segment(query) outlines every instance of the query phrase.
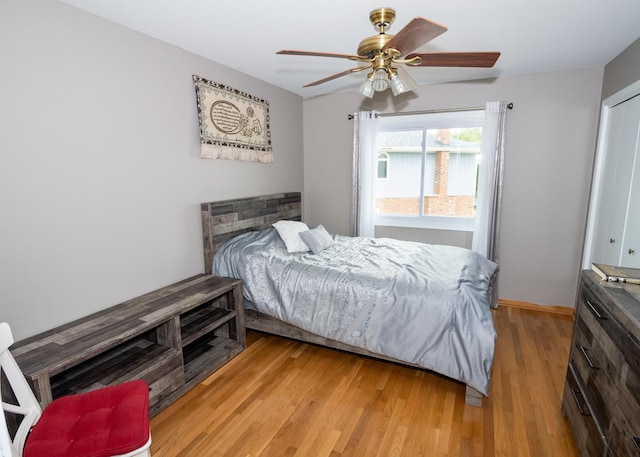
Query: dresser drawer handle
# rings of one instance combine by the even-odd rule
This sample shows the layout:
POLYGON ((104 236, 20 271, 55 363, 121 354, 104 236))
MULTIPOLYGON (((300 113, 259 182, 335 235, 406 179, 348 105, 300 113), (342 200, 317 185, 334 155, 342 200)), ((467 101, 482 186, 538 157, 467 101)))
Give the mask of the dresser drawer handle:
POLYGON ((585 300, 586 303, 589 308, 596 318, 603 320, 607 319, 608 318, 607 316, 600 313, 597 309, 589 300, 585 300))
POLYGON ((634 444, 636 449, 640 452, 640 438, 636 437, 632 437, 632 440, 634 444))
POLYGON ((582 394, 579 389, 571 389, 573 396, 579 411, 581 415, 585 416, 589 416, 591 415, 589 411, 584 409, 583 409, 581 401, 578 399, 578 395, 582 397, 582 394))
POLYGON ((590 368, 595 369, 599 369, 599 367, 595 366, 592 361, 589 355, 588 354, 589 349, 583 346, 580 346, 580 349, 590 368))

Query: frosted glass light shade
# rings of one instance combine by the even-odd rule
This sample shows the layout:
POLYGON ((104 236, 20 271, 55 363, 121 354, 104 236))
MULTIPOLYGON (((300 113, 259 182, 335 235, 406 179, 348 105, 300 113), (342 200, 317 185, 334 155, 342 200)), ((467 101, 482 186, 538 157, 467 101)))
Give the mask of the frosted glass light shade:
POLYGON ((386 90, 389 86, 389 81, 387 73, 384 69, 378 69, 375 73, 372 81, 373 89, 379 92, 386 90))
POLYGON ((397 72, 391 79, 390 83, 391 89, 394 95, 395 96, 402 93, 416 89, 418 87, 414 80, 406 74, 402 76, 397 72))
POLYGON ((364 96, 368 98, 372 98, 374 94, 373 84, 372 83, 372 79, 368 78, 367 77, 361 86, 359 92, 364 96))

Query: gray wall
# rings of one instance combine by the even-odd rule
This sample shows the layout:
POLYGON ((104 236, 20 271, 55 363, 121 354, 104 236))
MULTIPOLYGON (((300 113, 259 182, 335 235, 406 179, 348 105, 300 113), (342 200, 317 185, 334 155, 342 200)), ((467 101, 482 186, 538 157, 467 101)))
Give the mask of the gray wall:
POLYGON ((633 43, 614 59, 605 67, 602 94, 602 100, 603 100, 639 80, 640 80, 640 38, 633 43))
MULTIPOLYGON (((352 121, 347 120, 347 114, 363 109, 375 109, 382 112, 422 110, 477 106, 483 106, 487 101, 504 100, 513 102, 515 107, 508 115, 507 144, 501 241, 501 277, 499 291, 500 298, 549 305, 573 306, 580 263, 602 83, 603 68, 579 70, 500 78, 492 80, 421 86, 416 92, 393 98, 389 92, 376 95, 372 102, 357 94, 336 94, 304 100, 305 191, 304 200, 307 221, 312 225, 321 223, 331 231, 344 234, 348 233, 351 202, 351 175, 352 121)), ((408 233, 385 228, 377 230, 378 235, 403 237, 408 233)), ((432 238, 427 232, 422 238, 411 232, 411 238, 429 242, 440 242, 448 237, 432 238)), ((468 239, 455 236, 448 239, 468 244, 468 239)))
POLYGON ((303 189, 302 98, 210 61, 129 30, 54 0, 1 0, 0 5, 0 275, 0 321, 9 321, 18 340, 203 271, 199 202, 303 189), (199 134, 192 73, 233 86, 269 101, 275 164, 265 164, 199 159, 199 134))

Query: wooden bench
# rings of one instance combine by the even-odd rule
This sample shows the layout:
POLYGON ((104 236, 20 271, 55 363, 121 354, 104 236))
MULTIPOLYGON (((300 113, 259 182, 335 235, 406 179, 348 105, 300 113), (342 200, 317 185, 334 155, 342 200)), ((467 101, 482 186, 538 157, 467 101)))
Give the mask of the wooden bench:
POLYGON ((242 284, 240 280, 200 274, 16 343, 12 348, 12 353, 43 406, 61 396, 85 391, 134 379, 144 379, 150 386, 150 414, 154 415, 246 348, 245 319, 242 303, 242 284))

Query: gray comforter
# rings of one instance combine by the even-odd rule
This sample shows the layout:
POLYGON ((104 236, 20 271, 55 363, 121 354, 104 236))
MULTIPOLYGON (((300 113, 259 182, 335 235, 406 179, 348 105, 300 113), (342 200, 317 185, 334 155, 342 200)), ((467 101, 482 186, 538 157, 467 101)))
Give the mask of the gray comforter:
POLYGON ((252 302, 258 311, 321 336, 414 364, 458 380, 487 395, 494 352, 495 331, 487 291, 497 265, 475 252, 461 248, 384 239, 334 236, 335 243, 318 254, 306 253, 289 254, 274 228, 241 235, 224 244, 215 255, 213 273, 243 279, 245 298, 252 302))

